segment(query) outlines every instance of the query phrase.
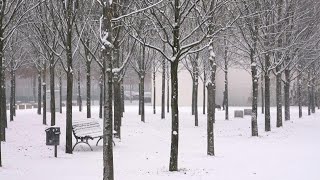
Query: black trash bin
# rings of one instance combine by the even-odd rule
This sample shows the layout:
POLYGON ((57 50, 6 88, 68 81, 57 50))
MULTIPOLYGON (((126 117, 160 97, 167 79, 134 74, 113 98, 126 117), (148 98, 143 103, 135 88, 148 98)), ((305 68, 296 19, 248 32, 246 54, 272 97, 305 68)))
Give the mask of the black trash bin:
POLYGON ((61 132, 60 131, 60 127, 50 127, 45 130, 46 132, 46 145, 52 146, 56 146, 60 144, 60 136, 61 132))

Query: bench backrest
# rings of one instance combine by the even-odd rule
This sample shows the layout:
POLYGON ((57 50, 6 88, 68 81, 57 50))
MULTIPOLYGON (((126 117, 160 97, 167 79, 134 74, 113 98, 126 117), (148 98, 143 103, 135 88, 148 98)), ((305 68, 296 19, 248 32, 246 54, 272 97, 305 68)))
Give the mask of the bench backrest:
POLYGON ((102 133, 102 128, 100 126, 99 122, 92 120, 87 119, 89 120, 79 121, 73 122, 72 128, 75 135, 82 135, 94 133, 102 133))

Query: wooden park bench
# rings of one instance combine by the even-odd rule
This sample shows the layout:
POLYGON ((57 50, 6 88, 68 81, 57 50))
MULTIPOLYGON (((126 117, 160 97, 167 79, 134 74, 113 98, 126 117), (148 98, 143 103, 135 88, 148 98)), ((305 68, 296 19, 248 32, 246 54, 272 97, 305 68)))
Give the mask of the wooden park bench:
MULTIPOLYGON (((103 140, 103 131, 101 127, 100 126, 99 122, 94 120, 87 119, 85 120, 73 122, 72 128, 73 130, 73 134, 76 139, 76 143, 73 147, 73 151, 75 147, 75 146, 81 143, 87 144, 90 148, 92 152, 93 150, 89 143, 88 144, 88 140, 92 140, 96 138, 98 138, 98 142, 97 140, 96 145, 97 147, 99 142, 102 138, 103 140)), ((113 134, 115 134, 115 131, 113 131, 113 134)), ((115 145, 114 141, 113 144, 115 145)))

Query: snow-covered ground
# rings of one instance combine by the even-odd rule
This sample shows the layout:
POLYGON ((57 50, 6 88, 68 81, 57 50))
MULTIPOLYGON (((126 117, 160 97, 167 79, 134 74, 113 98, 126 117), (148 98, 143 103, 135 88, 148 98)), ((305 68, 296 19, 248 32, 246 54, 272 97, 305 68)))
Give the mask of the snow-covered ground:
MULTIPOLYGON (((296 107, 292 107, 291 121, 285 123, 283 128, 275 128, 275 108, 272 108, 272 132, 264 133, 264 125, 263 116, 259 113, 259 137, 251 137, 250 120, 248 116, 243 119, 233 119, 233 110, 242 108, 233 106, 230 110, 231 119, 227 121, 223 120, 224 111, 217 111, 217 121, 215 125, 215 148, 216 156, 210 157, 206 155, 206 116, 201 114, 199 118, 199 127, 195 127, 193 117, 190 112, 190 107, 180 108, 179 172, 168 172, 170 148, 170 130, 171 126, 170 115, 166 114, 166 120, 160 120, 160 108, 156 109, 158 114, 153 115, 151 106, 146 107, 146 123, 142 123, 137 113, 138 109, 136 106, 127 106, 123 121, 121 141, 117 140, 114 148, 115 180, 122 180, 242 180, 320 180, 319 166, 320 158, 320 123, 319 112, 308 117, 304 108, 304 118, 299 120, 296 107)), ((42 125, 42 116, 36 115, 36 110, 17 110, 17 116, 14 122, 10 122, 7 131, 7 141, 3 143, 3 168, 0 168, 0 180, 38 180, 42 179, 51 180, 102 180, 102 146, 95 147, 95 141, 91 141, 93 152, 85 145, 79 145, 72 155, 64 153, 65 135, 65 114, 57 114, 57 126, 62 127, 61 144, 58 148, 58 158, 53 158, 53 147, 45 145, 45 130, 48 126, 42 125)), ((74 119, 85 119, 86 115, 85 110, 80 114, 74 106, 74 119)), ((98 107, 93 107, 93 118, 98 118, 98 107)), ((200 107, 198 112, 202 112, 200 107)))

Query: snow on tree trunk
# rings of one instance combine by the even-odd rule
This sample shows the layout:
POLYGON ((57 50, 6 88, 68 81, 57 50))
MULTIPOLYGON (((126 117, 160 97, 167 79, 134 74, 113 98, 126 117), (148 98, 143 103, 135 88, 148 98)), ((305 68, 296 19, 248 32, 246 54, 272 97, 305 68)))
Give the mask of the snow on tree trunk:
POLYGON ((195 120, 195 126, 198 126, 198 95, 198 88, 199 74, 198 59, 198 54, 197 54, 196 58, 193 63, 192 61, 193 71, 193 113, 195 120))
POLYGON ((215 122, 215 110, 216 102, 215 104, 216 96, 216 83, 215 85, 216 77, 216 68, 215 55, 212 44, 209 48, 210 55, 209 58, 210 72, 209 70, 210 75, 210 79, 208 83, 208 104, 207 109, 208 107, 207 118, 207 154, 211 156, 213 156, 215 155, 214 150, 214 131, 213 127, 215 122))
POLYGON ((254 55, 254 50, 251 50, 250 56, 251 60, 251 65, 252 83, 252 107, 251 124, 252 136, 258 136, 258 132, 257 117, 257 110, 258 102, 257 104, 258 94, 258 83, 257 66, 256 61, 254 55))
POLYGON ((103 180, 114 180, 113 154, 113 127, 112 98, 113 94, 112 93, 112 83, 113 79, 112 74, 112 51, 113 45, 111 44, 113 36, 112 30, 113 32, 111 21, 113 17, 113 12, 112 1, 104 0, 102 4, 103 4, 103 13, 101 18, 100 31, 102 35, 101 39, 103 43, 102 50, 102 58, 105 68, 103 72, 104 91, 104 99, 103 104, 104 102, 103 137, 103 180))

